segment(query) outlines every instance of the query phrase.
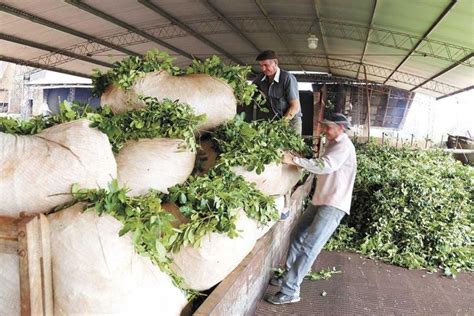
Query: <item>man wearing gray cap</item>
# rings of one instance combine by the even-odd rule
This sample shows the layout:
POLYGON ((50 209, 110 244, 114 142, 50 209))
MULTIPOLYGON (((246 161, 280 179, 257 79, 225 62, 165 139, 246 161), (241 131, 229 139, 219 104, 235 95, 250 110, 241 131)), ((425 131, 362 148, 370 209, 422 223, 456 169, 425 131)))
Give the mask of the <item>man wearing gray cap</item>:
POLYGON ((299 99, 298 83, 294 75, 286 71, 279 68, 277 54, 271 50, 267 50, 260 53, 256 58, 263 73, 257 77, 253 82, 264 94, 271 109, 276 117, 286 119, 290 122, 290 126, 300 135, 302 134, 302 118, 301 107, 299 99))
POLYGON ((281 304, 294 303, 300 301, 300 286, 305 276, 310 270, 319 253, 338 226, 345 214, 349 214, 356 171, 356 156, 354 146, 345 131, 351 127, 345 115, 336 113, 331 118, 321 121, 324 133, 328 142, 323 156, 319 159, 305 159, 286 152, 282 162, 297 166, 317 175, 317 185, 311 202, 301 217, 295 229, 295 233, 289 248, 285 265, 285 271, 282 277, 272 279, 270 283, 277 286, 281 286, 281 290, 274 295, 267 297, 267 301, 273 304, 281 304))

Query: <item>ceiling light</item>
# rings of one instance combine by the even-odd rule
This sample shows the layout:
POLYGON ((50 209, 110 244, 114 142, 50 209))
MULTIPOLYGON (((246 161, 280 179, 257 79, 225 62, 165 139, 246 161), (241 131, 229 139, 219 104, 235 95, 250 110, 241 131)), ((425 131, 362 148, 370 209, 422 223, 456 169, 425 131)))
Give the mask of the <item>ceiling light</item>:
POLYGON ((308 38, 307 37, 308 47, 310 49, 315 49, 317 48, 319 39, 313 34, 310 34, 308 38))

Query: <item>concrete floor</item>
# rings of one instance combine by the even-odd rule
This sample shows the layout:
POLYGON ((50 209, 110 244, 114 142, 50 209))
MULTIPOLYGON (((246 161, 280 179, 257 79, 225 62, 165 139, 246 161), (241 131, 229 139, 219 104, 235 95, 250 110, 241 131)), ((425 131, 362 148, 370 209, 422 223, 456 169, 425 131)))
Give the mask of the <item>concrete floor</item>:
MULTIPOLYGON (((343 272, 334 275, 327 280, 313 281, 305 280, 302 285, 301 292, 301 301, 297 303, 276 306, 268 303, 262 299, 259 303, 255 312, 255 316, 272 315, 474 315, 474 273, 461 273, 454 279, 444 278, 440 272, 432 273, 421 270, 410 270, 366 258, 355 253, 345 252, 331 252, 323 251, 313 267, 313 271, 318 271, 323 268, 334 267, 343 272), (322 297, 323 292, 328 294, 322 297)), ((269 285, 265 295, 274 294, 279 288, 269 285)))

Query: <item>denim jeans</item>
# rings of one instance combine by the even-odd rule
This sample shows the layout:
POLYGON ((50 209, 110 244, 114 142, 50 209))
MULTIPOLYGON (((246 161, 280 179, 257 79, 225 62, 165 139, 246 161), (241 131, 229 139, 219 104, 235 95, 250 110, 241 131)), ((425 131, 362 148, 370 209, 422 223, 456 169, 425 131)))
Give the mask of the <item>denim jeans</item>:
POLYGON ((291 295, 299 295, 301 283, 324 246, 338 226, 345 213, 337 208, 330 206, 315 206, 310 203, 301 217, 294 231, 294 236, 290 244, 287 257, 281 290, 284 294, 291 295))
POLYGON ((296 116, 291 120, 290 121, 290 126, 294 129, 297 134, 301 136, 302 134, 302 118, 300 117, 296 117, 296 116))

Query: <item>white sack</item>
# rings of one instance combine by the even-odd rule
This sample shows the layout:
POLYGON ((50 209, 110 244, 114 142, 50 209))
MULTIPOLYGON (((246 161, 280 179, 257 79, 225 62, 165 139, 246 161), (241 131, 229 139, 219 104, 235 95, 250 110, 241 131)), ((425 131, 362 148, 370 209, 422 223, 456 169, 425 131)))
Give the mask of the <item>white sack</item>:
MULTIPOLYGON (((256 234, 257 240, 264 236, 276 223, 278 221, 276 220, 269 222, 265 225, 255 221, 257 226, 256 234)), ((278 214, 282 213, 285 207, 285 196, 273 196, 278 214)))
POLYGON ((132 87, 128 90, 124 91, 119 88, 112 86, 108 87, 101 97, 101 105, 109 105, 114 113, 123 112, 127 110, 140 108, 145 105, 139 101, 137 97, 139 95, 155 97, 161 100, 166 98, 189 104, 197 115, 203 114, 207 114, 207 119, 197 127, 201 131, 205 131, 213 129, 234 117, 236 113, 237 102, 232 89, 226 82, 206 74, 195 74, 179 76, 172 76, 167 71, 150 72, 143 77, 136 80, 132 87))
POLYGON ((164 273, 147 258, 137 254, 134 249, 133 243, 129 233, 119 238, 118 233, 122 226, 120 222, 111 216, 105 215, 100 217, 92 211, 81 213, 82 204, 77 204, 67 209, 49 216, 51 233, 52 263, 54 294, 54 315, 89 314, 153 315, 178 315, 187 303, 185 296, 179 289, 174 286, 170 277, 164 273))
POLYGON ((21 310, 20 305, 20 292, 19 269, 19 256, 16 254, 8 254, 0 253, 0 315, 10 315, 14 316, 19 315, 21 310))
POLYGON ((260 174, 257 174, 255 169, 252 171, 247 171, 246 168, 239 166, 230 168, 233 172, 244 177, 246 181, 256 184, 258 190, 268 195, 283 195, 290 191, 298 182, 300 180, 301 174, 299 170, 296 166, 292 166, 285 164, 280 164, 273 163, 265 165, 264 171, 260 174))
POLYGON ((18 217, 20 212, 45 212, 58 205, 71 200, 71 184, 78 183, 83 188, 89 188, 106 187, 108 182, 116 176, 116 163, 107 136, 96 129, 89 127, 90 122, 86 120, 78 120, 51 127, 35 135, 22 136, 0 133, 0 215, 18 217))
POLYGON ((230 238, 225 234, 211 233, 203 237, 200 248, 194 248, 191 246, 182 247, 177 253, 171 253, 170 256, 174 261, 171 268, 180 276, 184 279, 185 283, 188 288, 200 291, 207 290, 221 281, 236 268, 239 264, 253 248, 256 242, 256 226, 255 222, 247 217, 243 211, 240 211, 238 221, 236 226, 240 233, 240 237, 230 238))
POLYGON ((177 184, 183 183, 190 175, 194 167, 196 153, 186 148, 185 141, 179 139, 157 138, 155 139, 140 139, 137 141, 128 141, 116 156, 117 166, 117 175, 120 186, 126 186, 131 190, 129 195, 137 195, 146 194, 150 188, 152 188, 164 193, 168 193, 167 189, 177 184))

